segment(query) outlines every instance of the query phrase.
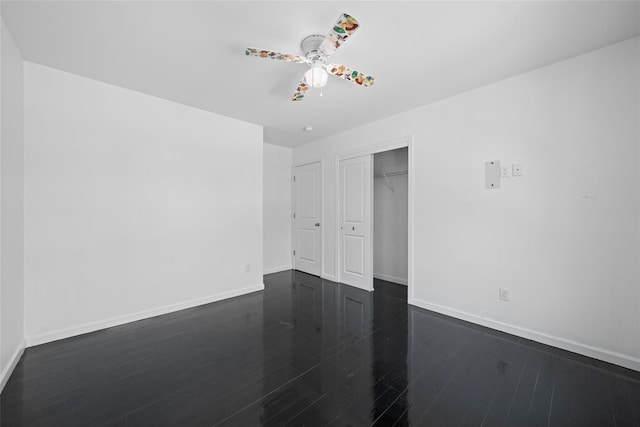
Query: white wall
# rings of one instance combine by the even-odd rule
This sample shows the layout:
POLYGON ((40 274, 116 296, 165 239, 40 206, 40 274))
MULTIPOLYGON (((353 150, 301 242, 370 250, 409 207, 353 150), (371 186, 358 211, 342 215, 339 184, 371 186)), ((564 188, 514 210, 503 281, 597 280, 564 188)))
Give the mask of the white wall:
POLYGON ((262 131, 261 127, 27 62, 25 66, 25 332, 30 345, 262 289, 262 131))
MULTIPOLYGON (((374 182, 374 192, 373 215, 374 228, 373 239, 373 271, 374 277, 400 284, 407 285, 408 275, 408 174, 383 177, 375 177, 374 182)), ((384 173, 408 170, 408 148, 403 148, 378 153, 374 155, 374 176, 384 173)))
MULTIPOLYGON (((414 304, 640 370, 639 211, 639 38, 635 38, 533 71, 295 149, 294 162, 325 157, 325 216, 328 230, 334 230, 334 154, 413 134, 410 156, 410 183, 413 191, 413 265, 410 301, 414 304), (524 177, 505 179, 500 190, 484 190, 484 161, 497 159, 523 164, 524 177), (498 300, 498 287, 509 287, 511 296, 509 303, 498 300)), ((334 276, 334 233, 327 233, 324 275, 334 276)))
POLYGON ((0 390, 2 389, 21 355, 25 345, 24 338, 24 287, 23 264, 24 246, 23 223, 23 198, 24 194, 23 163, 23 59, 3 21, 1 27, 1 91, 0 176, 0 242, 0 390))
POLYGON ((292 269, 292 238, 291 234, 292 196, 291 178, 292 174, 292 152, 290 148, 277 146, 269 144, 264 144, 263 151, 263 253, 264 260, 263 265, 265 274, 292 269))

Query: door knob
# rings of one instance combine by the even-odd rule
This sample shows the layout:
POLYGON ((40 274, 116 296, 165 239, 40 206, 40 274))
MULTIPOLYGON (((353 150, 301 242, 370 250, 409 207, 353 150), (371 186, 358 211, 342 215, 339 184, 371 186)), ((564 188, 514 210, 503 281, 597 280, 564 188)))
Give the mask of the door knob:
POLYGON ((315 223, 316 228, 317 227, 321 226, 320 225, 319 221, 318 223, 315 223))

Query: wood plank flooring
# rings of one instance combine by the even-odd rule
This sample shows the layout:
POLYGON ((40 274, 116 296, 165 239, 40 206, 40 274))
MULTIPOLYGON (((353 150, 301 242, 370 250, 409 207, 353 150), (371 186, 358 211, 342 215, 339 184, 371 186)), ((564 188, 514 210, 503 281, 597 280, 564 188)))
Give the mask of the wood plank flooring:
POLYGON ((597 426, 640 427, 640 373, 416 308, 406 304, 406 287, 377 280, 373 294, 297 272, 290 271, 265 276, 264 291, 27 349, 0 397, 0 426, 401 426, 597 426))

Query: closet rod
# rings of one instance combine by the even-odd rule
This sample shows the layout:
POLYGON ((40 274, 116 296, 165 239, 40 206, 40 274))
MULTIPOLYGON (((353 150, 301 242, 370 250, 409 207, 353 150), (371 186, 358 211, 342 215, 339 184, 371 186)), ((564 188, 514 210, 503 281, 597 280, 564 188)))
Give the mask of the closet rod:
POLYGON ((408 173, 407 169, 402 171, 387 172, 379 173, 374 175, 374 178, 380 178, 393 176, 397 176, 409 174, 408 173))

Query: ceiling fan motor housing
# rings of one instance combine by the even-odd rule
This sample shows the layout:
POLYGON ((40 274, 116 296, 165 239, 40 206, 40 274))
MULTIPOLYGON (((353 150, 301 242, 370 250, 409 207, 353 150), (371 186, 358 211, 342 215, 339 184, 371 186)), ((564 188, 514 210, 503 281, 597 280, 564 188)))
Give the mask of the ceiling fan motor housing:
POLYGON ((323 59, 318 50, 323 41, 324 41, 327 36, 321 35, 314 34, 316 35, 311 35, 304 38, 301 43, 301 49, 307 59, 311 62, 322 61, 323 59))

